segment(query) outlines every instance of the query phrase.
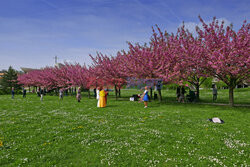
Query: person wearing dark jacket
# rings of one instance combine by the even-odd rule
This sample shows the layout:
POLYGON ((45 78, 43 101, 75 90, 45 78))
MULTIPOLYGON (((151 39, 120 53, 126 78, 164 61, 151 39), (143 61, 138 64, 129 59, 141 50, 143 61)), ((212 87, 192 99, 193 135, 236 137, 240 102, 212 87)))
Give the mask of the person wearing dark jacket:
POLYGON ((23 98, 26 98, 26 90, 27 89, 23 88, 23 98))
POLYGON ((14 86, 11 91, 12 99, 14 99, 15 91, 14 90, 14 86))

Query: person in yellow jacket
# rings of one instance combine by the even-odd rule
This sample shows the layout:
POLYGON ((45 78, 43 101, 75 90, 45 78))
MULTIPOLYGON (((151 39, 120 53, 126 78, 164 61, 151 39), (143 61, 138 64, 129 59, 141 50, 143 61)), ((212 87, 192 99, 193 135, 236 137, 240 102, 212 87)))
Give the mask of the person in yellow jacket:
POLYGON ((104 91, 102 87, 100 89, 99 96, 100 94, 99 103, 99 107, 106 107, 106 103, 105 96, 106 92, 104 91))

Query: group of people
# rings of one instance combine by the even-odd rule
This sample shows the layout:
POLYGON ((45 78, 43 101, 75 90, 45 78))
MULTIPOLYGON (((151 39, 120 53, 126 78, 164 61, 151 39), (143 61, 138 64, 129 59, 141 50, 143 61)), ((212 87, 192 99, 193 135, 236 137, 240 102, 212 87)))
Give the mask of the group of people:
MULTIPOLYGON (((148 103, 150 100, 150 96, 148 94, 148 87, 147 86, 143 87, 145 88, 144 92, 141 94, 135 94, 131 96, 133 97, 130 97, 130 101, 138 101, 139 98, 139 103, 143 101, 144 103, 144 108, 147 108, 148 107, 148 103)), ((142 92, 142 89, 141 90, 142 92)))
MULTIPOLYGON (((98 101, 96 106, 102 108, 107 106, 107 101, 108 89, 104 90, 103 87, 99 87, 94 91, 95 96, 98 101)), ((186 91, 184 86, 179 86, 176 91, 177 101, 180 102, 184 103, 185 101, 185 95, 186 91)), ((147 108, 149 99, 148 88, 146 85, 143 93, 140 97, 140 101, 143 101, 144 103, 144 108, 147 108)), ((196 96, 195 92, 190 89, 189 94, 186 98, 188 101, 192 102, 196 100, 196 96)), ((39 88, 37 92, 37 94, 40 98, 41 101, 43 101, 43 97, 45 93, 45 89, 41 88, 41 89, 39 88)), ((217 100, 217 90, 216 85, 213 85, 212 88, 213 98, 213 102, 217 100)), ((80 102, 82 97, 81 94, 81 87, 79 87, 77 91, 76 98, 78 102, 80 102)), ((63 96, 64 90, 61 88, 59 91, 59 99, 62 100, 63 100, 63 96)), ((13 87, 11 90, 12 99, 14 99, 15 92, 13 87)), ((26 96, 26 90, 27 89, 23 88, 23 98, 27 97, 26 96)))
POLYGON ((46 92, 47 91, 43 88, 40 88, 40 86, 37 90, 37 96, 40 97, 40 100, 43 101, 43 98, 46 92))
POLYGON ((177 101, 183 103, 185 102, 185 99, 189 102, 193 102, 197 100, 197 96, 195 91, 192 90, 195 88, 189 87, 189 94, 185 97, 186 89, 185 91, 185 86, 178 86, 176 91, 177 101))
MULTIPOLYGON (((176 91, 177 101, 180 102, 184 103, 185 101, 185 95, 186 91, 184 86, 178 86, 176 91)), ((189 93, 186 97, 186 100, 190 102, 193 102, 197 100, 197 95, 195 91, 192 90, 194 89, 189 87, 189 93)), ((217 89, 216 85, 212 85, 213 103, 214 102, 217 100, 217 89)))
POLYGON ((148 106, 148 102, 150 101, 150 97, 148 93, 149 91, 148 92, 149 87, 145 86, 144 88, 144 92, 142 94, 134 95, 132 95, 134 96, 130 98, 130 101, 137 101, 137 99, 139 99, 139 103, 142 102, 144 102, 144 108, 147 108, 148 106))
MULTIPOLYGON (((97 105, 97 107, 103 108, 106 107, 107 103, 108 89, 106 91, 102 88, 104 87, 98 87, 95 92, 96 99, 98 100, 97 105)), ((82 97, 81 94, 81 87, 79 87, 77 91, 77 93, 76 98, 78 102, 80 102, 82 97)), ((60 92, 59 93, 60 95, 60 92)))
MULTIPOLYGON (((13 86, 11 90, 12 99, 14 99, 15 94, 15 90, 13 86)), ((22 92, 23 98, 26 98, 26 90, 23 86, 22 92)))
POLYGON ((106 107, 107 103, 107 97, 108 93, 107 89, 106 91, 102 88, 104 87, 98 87, 96 91, 96 99, 98 100, 97 105, 97 107, 104 108, 102 107, 106 107))

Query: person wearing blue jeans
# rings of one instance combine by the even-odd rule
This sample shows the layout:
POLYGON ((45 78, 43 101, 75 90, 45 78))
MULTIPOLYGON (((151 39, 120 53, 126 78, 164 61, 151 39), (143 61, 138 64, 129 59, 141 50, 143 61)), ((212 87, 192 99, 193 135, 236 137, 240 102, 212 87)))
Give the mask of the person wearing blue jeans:
POLYGON ((15 94, 14 90, 14 86, 11 91, 12 99, 14 99, 14 94, 15 94))

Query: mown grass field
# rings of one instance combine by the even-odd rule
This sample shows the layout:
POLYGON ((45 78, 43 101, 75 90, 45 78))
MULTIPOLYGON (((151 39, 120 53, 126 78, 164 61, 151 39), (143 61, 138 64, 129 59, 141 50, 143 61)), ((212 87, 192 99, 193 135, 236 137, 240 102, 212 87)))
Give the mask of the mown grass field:
MULTIPOLYGON (((129 95, 141 92, 140 91, 130 90, 125 90, 121 92, 123 97, 116 101, 111 91, 108 101, 108 106, 105 108, 97 108, 95 98, 88 99, 85 92, 81 103, 77 103, 75 97, 67 96, 62 102, 55 96, 45 96, 43 102, 35 95, 28 94, 26 100, 19 94, 12 100, 10 95, 4 95, 0 96, 0 166, 121 166, 249 166, 250 162, 249 158, 250 154, 250 125, 249 121, 250 115, 250 107, 233 107, 219 105, 188 103, 181 104, 175 102, 175 91, 163 91, 164 98, 164 102, 153 101, 149 103, 149 108, 144 109, 142 103, 128 101, 129 95), (213 117, 218 117, 224 120, 225 124, 214 124, 206 120, 213 117)), ((250 104, 250 89, 238 89, 235 93, 235 102, 239 104, 250 104)), ((201 91, 201 102, 210 103, 212 98, 210 91, 201 91)), ((227 103, 228 93, 220 89, 217 103, 227 103)))

